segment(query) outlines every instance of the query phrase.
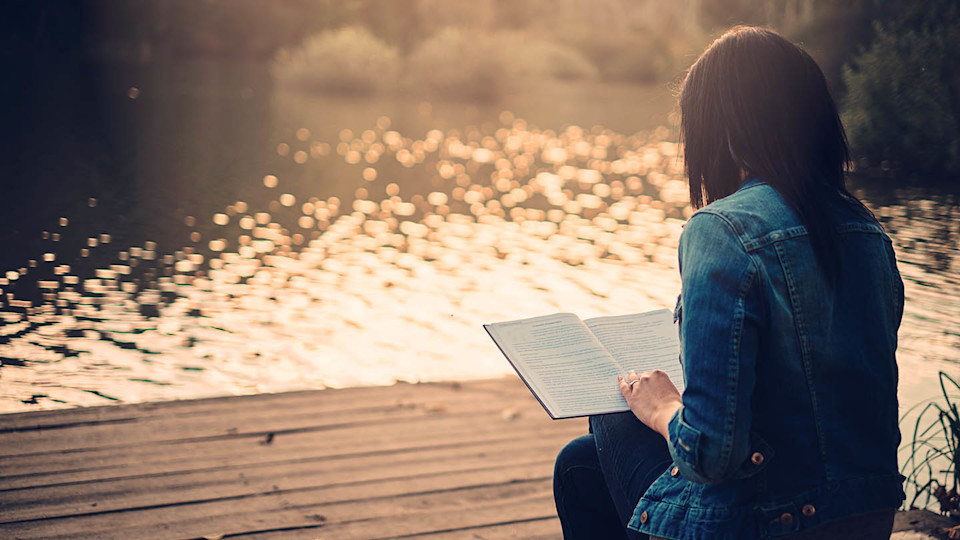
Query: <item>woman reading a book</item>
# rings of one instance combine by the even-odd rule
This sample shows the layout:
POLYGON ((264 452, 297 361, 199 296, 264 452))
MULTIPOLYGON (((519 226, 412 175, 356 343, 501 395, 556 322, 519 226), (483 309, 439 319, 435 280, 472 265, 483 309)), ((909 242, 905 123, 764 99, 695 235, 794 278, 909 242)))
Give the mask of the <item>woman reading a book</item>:
POLYGON ((553 487, 565 538, 760 539, 888 539, 894 514, 904 497, 896 453, 899 442, 895 351, 903 304, 903 290, 890 240, 873 216, 845 188, 844 172, 848 159, 845 135, 822 72, 806 52, 769 29, 736 26, 713 43, 689 70, 681 91, 682 132, 692 205, 699 209, 684 227, 679 246, 682 292, 676 310, 686 388, 681 396, 664 372, 632 373, 618 384, 632 412, 590 417, 590 433, 569 443, 557 458, 553 487))

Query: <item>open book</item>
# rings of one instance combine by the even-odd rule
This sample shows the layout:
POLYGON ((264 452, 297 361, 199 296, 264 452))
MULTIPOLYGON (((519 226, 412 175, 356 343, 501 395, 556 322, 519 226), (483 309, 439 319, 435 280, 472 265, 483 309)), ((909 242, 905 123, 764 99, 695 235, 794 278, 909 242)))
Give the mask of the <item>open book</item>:
POLYGON ((679 344, 678 333, 669 310, 664 309, 637 314, 601 317, 583 320, 570 312, 484 325, 485 329, 550 416, 555 419, 626 411, 630 409, 619 391, 616 377, 621 374, 625 379, 629 370, 641 371, 664 370, 680 391, 684 388, 682 370, 679 360, 679 344))

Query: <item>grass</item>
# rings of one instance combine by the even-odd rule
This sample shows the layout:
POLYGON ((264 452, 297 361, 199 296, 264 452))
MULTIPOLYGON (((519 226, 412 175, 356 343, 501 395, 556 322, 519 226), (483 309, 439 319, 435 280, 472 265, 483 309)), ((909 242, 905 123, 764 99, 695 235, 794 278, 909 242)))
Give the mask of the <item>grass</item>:
POLYGON ((960 409, 957 404, 960 399, 960 383, 941 370, 939 378, 942 395, 911 407, 901 419, 901 423, 918 408, 919 413, 914 424, 913 437, 909 446, 909 454, 900 471, 906 476, 906 487, 914 489, 914 495, 907 508, 914 508, 924 495, 922 507, 929 508, 933 500, 938 501, 940 513, 956 516, 960 511, 958 494, 960 462, 960 409))

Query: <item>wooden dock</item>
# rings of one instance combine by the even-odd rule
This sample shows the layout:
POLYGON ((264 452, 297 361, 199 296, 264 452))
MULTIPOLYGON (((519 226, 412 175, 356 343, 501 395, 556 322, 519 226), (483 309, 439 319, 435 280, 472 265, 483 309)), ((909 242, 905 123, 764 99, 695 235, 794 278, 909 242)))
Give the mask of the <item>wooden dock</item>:
POLYGON ((552 494, 552 470, 555 454, 570 439, 587 431, 585 419, 552 421, 517 378, 462 383, 410 384, 99 407, 0 415, 0 538, 138 538, 375 539, 396 538, 469 539, 560 538, 552 494))

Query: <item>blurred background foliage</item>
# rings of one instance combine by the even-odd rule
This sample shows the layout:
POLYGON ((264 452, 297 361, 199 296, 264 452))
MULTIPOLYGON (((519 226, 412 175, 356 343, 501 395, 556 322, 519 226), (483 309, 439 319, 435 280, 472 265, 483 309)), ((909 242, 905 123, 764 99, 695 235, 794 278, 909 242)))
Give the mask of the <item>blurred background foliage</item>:
POLYGON ((954 175, 960 173, 960 49, 960 5, 954 0, 933 0, 922 6, 910 5, 888 20, 875 22, 873 41, 846 65, 843 78, 847 91, 844 121, 851 141, 858 152, 873 159, 891 162, 898 167, 931 174, 941 171, 954 175))
POLYGON ((769 25, 803 44, 820 63, 842 105, 860 170, 904 169, 929 178, 931 173, 960 174, 960 93, 958 9, 956 0, 702 0, 470 0, 166 0, 162 1, 78 0, 39 2, 16 0, 8 5, 7 31, 0 33, 0 54, 13 62, 52 56, 141 63, 176 62, 199 58, 270 63, 277 86, 285 90, 361 94, 402 91, 437 99, 494 100, 521 87, 567 80, 592 79, 614 83, 675 84, 703 48, 724 29, 739 23, 769 25))

